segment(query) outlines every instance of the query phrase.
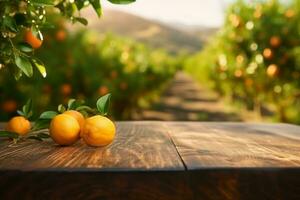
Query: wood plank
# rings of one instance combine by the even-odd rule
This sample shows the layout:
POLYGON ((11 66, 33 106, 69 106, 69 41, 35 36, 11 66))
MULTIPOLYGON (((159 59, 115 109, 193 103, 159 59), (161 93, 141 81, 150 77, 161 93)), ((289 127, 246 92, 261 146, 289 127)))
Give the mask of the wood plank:
POLYGON ((103 148, 97 148, 89 147, 80 142, 68 147, 59 147, 50 140, 44 142, 30 141, 23 142, 11 146, 6 142, 0 142, 0 199, 108 199, 117 200, 121 199, 144 200, 150 200, 154 199, 163 200, 171 200, 192 199, 192 193, 189 188, 184 172, 185 169, 175 147, 161 123, 157 122, 117 122, 117 136, 114 142, 110 146, 103 148))
POLYGON ((4 174, 0 174, 0 199, 4 199, 27 200, 38 199, 48 200, 59 199, 63 200, 68 199, 77 200, 81 199, 90 200, 94 199, 105 200, 155 200, 193 200, 191 191, 187 184, 186 177, 183 171, 142 171, 136 172, 132 171, 120 172, 88 171, 83 172, 57 171, 9 171, 4 174))
POLYGON ((251 123, 247 124, 243 123, 195 123, 191 122, 185 123, 176 122, 172 123, 166 123, 173 140, 184 162, 188 169, 211 168, 257 168, 264 167, 268 168, 289 167, 300 167, 300 127, 283 124, 259 124, 251 123))
POLYGON ((113 144, 105 148, 96 148, 88 147, 81 143, 68 147, 58 147, 51 140, 43 142, 29 141, 21 143, 14 147, 8 147, 7 143, 0 142, 0 199, 125 199, 148 200, 152 199, 177 200, 183 199, 212 200, 221 199, 225 200, 244 199, 283 199, 296 200, 300 199, 299 130, 298 126, 279 124, 210 123, 177 122, 117 122, 118 131, 117 138, 113 144))
POLYGON ((235 200, 239 199, 244 200, 300 200, 300 170, 296 168, 284 168, 273 170, 266 168, 241 168, 243 169, 235 168, 209 168, 203 169, 201 169, 188 171, 189 177, 189 186, 192 191, 194 199, 201 200, 235 200))
POLYGON ((12 170, 38 170, 45 169, 50 170, 57 169, 74 170, 74 169, 103 171, 126 170, 138 171, 141 170, 185 170, 182 162, 176 150, 162 124, 157 122, 119 122, 117 125, 117 135, 113 143, 109 146, 102 148, 96 148, 85 145, 82 141, 68 147, 60 147, 53 143, 51 139, 43 142, 33 141, 27 141, 21 142, 16 145, 11 145, 5 141, 0 143, 0 169, 3 170, 7 169, 12 170))
POLYGON ((300 199, 300 130, 298 126, 287 125, 283 124, 255 124, 233 123, 204 123, 182 122, 171 122, 165 124, 167 128, 187 169, 188 183, 194 199, 205 200, 214 200, 218 199, 227 200, 235 200, 237 199, 250 200, 254 199, 259 200, 274 199, 283 200, 287 199, 292 200, 296 200, 300 199))

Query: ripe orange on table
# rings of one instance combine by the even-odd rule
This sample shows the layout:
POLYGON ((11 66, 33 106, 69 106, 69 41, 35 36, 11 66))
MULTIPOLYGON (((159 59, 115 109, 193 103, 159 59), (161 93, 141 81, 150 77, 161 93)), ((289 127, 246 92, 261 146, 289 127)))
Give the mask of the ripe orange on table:
POLYGON ((82 135, 83 125, 84 127, 85 120, 84 116, 79 112, 75 110, 69 110, 67 111, 66 111, 62 114, 66 114, 71 116, 75 118, 79 124, 81 131, 80 130, 80 135, 82 135))
POLYGON ((14 117, 7 123, 6 130, 9 131, 17 133, 20 135, 25 135, 29 132, 31 128, 31 124, 30 123, 25 117, 21 116, 18 116, 14 117))
POLYGON ((98 115, 94 116, 86 119, 83 131, 82 137, 86 144, 87 144, 91 146, 104 146, 110 144, 113 140, 115 136, 116 130, 114 123, 109 119, 105 117, 98 115))
POLYGON ((49 130, 51 138, 57 143, 61 145, 70 145, 74 143, 79 139, 80 135, 80 126, 76 119, 68 114, 59 114, 53 118, 50 124, 49 130))
POLYGON ((31 32, 33 31, 29 29, 27 30, 26 31, 24 35, 24 40, 29 44, 35 49, 39 48, 42 44, 43 41, 38 38, 38 37, 31 32))

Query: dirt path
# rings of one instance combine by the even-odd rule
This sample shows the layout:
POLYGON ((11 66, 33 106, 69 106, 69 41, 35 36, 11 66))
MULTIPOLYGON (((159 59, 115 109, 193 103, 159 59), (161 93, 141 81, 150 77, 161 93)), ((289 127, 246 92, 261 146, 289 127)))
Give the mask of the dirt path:
POLYGON ((201 87, 188 75, 182 72, 178 72, 168 88, 164 93, 160 101, 156 104, 151 109, 142 111, 138 118, 142 120, 161 120, 168 121, 166 120, 179 121, 242 121, 241 117, 237 114, 231 111, 221 102, 216 94, 211 91, 201 87))

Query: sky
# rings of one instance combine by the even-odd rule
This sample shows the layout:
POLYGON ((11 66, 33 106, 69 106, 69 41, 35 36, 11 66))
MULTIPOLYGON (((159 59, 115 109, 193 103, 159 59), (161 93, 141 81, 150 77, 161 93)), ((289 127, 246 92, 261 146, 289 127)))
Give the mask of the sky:
POLYGON ((173 23, 189 25, 198 26, 218 27, 222 25, 224 17, 224 11, 227 4, 234 0, 136 0, 136 2, 128 5, 114 5, 106 1, 102 1, 105 15, 105 9, 114 9, 119 10, 130 13, 147 18, 156 20, 161 21, 165 23, 173 23))

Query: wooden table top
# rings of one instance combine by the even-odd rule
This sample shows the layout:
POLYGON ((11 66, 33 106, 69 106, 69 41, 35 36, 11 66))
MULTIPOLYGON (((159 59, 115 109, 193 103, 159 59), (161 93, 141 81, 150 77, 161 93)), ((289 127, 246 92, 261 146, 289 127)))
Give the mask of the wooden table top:
POLYGON ((144 122, 117 122, 117 134, 116 138, 112 144, 103 148, 96 148, 87 146, 81 141, 72 146, 65 147, 61 147, 53 143, 51 139, 47 141, 41 142, 30 140, 13 145, 4 141, 0 143, 0 170, 5 169, 31 170, 50 169, 69 169, 118 170, 183 170, 211 168, 267 168, 300 167, 300 127, 286 124, 223 123, 183 122, 156 122, 146 121, 144 122))
MULTIPOLYGON (((162 193, 154 197, 158 199, 181 199, 182 195, 187 199, 210 199, 211 193, 218 194, 221 199, 229 199, 235 195, 251 197, 251 190, 240 186, 245 178, 257 192, 260 184, 273 184, 279 188, 280 193, 272 191, 273 194, 285 196, 293 194, 299 195, 300 187, 300 126, 281 124, 249 123, 186 122, 167 122, 141 121, 139 122, 117 122, 117 136, 112 144, 103 148, 97 148, 86 146, 81 140, 72 146, 60 147, 53 143, 51 139, 41 142, 32 140, 21 142, 15 145, 4 141, 0 142, 0 188, 2 187, 1 178, 9 181, 15 172, 27 180, 26 173, 42 173, 47 180, 54 181, 46 175, 51 172, 62 173, 61 176, 69 176, 63 172, 78 173, 78 179, 82 179, 82 173, 93 173, 95 177, 102 173, 101 177, 113 173, 112 177, 119 173, 122 177, 126 176, 132 180, 146 181, 153 186, 162 184, 165 179, 169 185, 172 181, 174 188, 168 194, 173 194, 172 198, 162 193), (283 193, 280 183, 293 183, 294 192, 283 193), (140 173, 140 179, 136 177, 136 173, 140 173), (222 189, 212 190, 216 187, 222 187, 222 189), (254 182, 250 181, 255 178, 254 182)), ((147 195, 140 199, 149 199, 147 195)), ((124 185, 129 184, 124 178, 124 185)), ((120 180, 120 176, 116 176, 116 180, 120 180)), ((41 174, 36 178, 41 179, 41 174)), ((293 195, 288 198, 293 199, 293 195)))

